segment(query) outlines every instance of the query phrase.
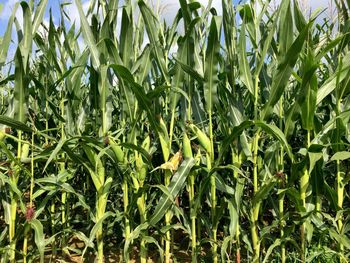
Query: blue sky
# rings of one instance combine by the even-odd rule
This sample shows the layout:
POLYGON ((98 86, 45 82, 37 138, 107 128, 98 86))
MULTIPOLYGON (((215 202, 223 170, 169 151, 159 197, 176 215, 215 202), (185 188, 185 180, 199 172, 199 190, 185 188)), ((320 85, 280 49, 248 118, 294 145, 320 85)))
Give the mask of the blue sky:
MULTIPOLYGON (((3 4, 3 11, 0 17, 0 37, 4 34, 7 25, 7 21, 10 15, 14 4, 20 0, 0 0, 0 3, 3 4)), ((168 20, 172 19, 179 5, 177 0, 159 0, 164 6, 163 12, 164 10, 164 19, 168 20)), ((74 2, 69 0, 61 1, 63 0, 49 0, 45 17, 47 21, 49 14, 49 9, 51 8, 54 16, 58 23, 59 13, 59 4, 62 2, 74 2)), ((305 2, 306 5, 310 5, 314 9, 318 7, 324 8, 328 6, 329 0, 300 0, 301 2, 305 2)), ((77 17, 77 13, 74 4, 66 7, 67 12, 73 19, 77 17)), ((221 0, 213 0, 213 4, 218 10, 221 9, 221 0)), ((197 0, 204 5, 208 4, 208 0, 197 0)), ((81 0, 87 7, 90 0, 81 0)), ((238 2, 238 0, 233 0, 234 4, 238 2)), ((279 0, 272 0, 272 2, 279 2, 279 0)), ((153 0, 154 3, 158 0, 153 0)))
MULTIPOLYGON (((44 23, 48 24, 49 20, 49 10, 52 9, 53 18, 55 23, 58 24, 60 17, 59 11, 60 7, 60 3, 73 3, 65 6, 65 10, 72 22, 75 21, 79 26, 80 21, 77 9, 74 3, 74 0, 48 0, 48 4, 46 9, 46 13, 44 17, 44 23)), ((176 13, 180 6, 178 0, 148 0, 149 4, 156 6, 157 1, 159 1, 161 10, 163 17, 167 22, 171 23, 176 13)), ((6 30, 9 17, 11 16, 15 3, 19 2, 19 0, 0 0, 1 5, 2 4, 3 8, 2 12, 0 16, 0 36, 3 36, 6 30)), ((218 12, 221 13, 221 0, 213 0, 212 5, 217 8, 218 12)), ((22 12, 20 6, 17 11, 17 18, 20 24, 22 23, 22 12)), ((90 0, 81 0, 84 9, 87 10, 90 2, 90 0)), ((197 0, 205 6, 208 4, 208 0, 197 0)), ((13 37, 15 40, 16 36, 15 31, 13 29, 13 37)), ((123 3, 123 0, 120 0, 119 3, 120 7, 123 3)), ((236 3, 240 0, 233 0, 233 3, 236 3)), ((35 2, 39 2, 39 0, 35 0, 35 2)))
MULTIPOLYGON (((74 3, 65 6, 65 10, 73 23, 74 20, 79 27, 80 21, 78 12, 73 0, 48 0, 48 5, 46 9, 46 13, 44 17, 44 21, 48 26, 49 16, 49 10, 51 7, 55 23, 58 24, 60 19, 59 10, 60 3, 64 2, 67 3, 74 3)), ((171 23, 176 13, 179 8, 179 0, 147 0, 151 5, 156 6, 157 1, 159 1, 161 8, 161 13, 166 22, 171 23)), ((0 0, 0 3, 3 7, 2 11, 0 15, 0 37, 3 36, 6 29, 9 17, 12 13, 13 7, 19 0, 0 0)), ((298 0, 304 3, 302 6, 303 10, 307 10, 311 7, 312 10, 319 8, 325 9, 329 4, 329 0, 298 0)), ((212 0, 212 6, 216 8, 220 16, 222 12, 221 8, 221 4, 222 0, 212 0)), ((83 8, 86 12, 89 6, 90 0, 81 0, 83 8)), ((22 12, 20 6, 17 11, 17 18, 20 24, 22 23, 22 12)), ((208 4, 208 0, 196 0, 205 6, 208 4)), ((79 38, 79 46, 83 46, 83 40, 79 38)), ((271 3, 278 3, 282 0, 271 0, 271 3)), ((13 38, 15 41, 16 37, 15 30, 13 30, 13 38)), ((122 5, 123 0, 119 0, 119 5, 122 5)), ((239 0, 232 0, 235 5, 239 0)), ((14 51, 12 49, 10 46, 10 53, 14 51)), ((327 15, 328 9, 323 15, 327 15)), ((35 2, 39 2, 39 0, 35 0, 35 2)))

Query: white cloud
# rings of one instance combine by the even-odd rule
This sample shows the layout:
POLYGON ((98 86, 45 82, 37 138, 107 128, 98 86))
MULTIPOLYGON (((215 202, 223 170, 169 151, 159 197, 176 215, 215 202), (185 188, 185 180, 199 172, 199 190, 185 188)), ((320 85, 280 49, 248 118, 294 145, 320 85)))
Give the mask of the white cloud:
POLYGON ((0 17, 0 21, 1 20, 7 21, 11 15, 12 14, 15 3, 19 1, 16 0, 8 0, 8 1, 4 3, 2 12, 0 17))
MULTIPOLYGON (((73 0, 72 3, 68 5, 65 6, 65 10, 68 16, 70 21, 69 21, 71 25, 75 22, 76 28, 79 28, 80 26, 80 18, 79 13, 77 7, 74 2, 73 0)), ((90 4, 90 1, 84 1, 82 4, 84 13, 86 14, 90 4)))
MULTIPOLYGON (((161 18, 165 20, 168 25, 171 25, 177 13, 180 8, 180 5, 178 0, 153 0, 149 1, 149 6, 154 9, 155 12, 158 8, 161 18)), ((218 15, 222 15, 222 4, 221 0, 213 0, 212 3, 211 7, 214 7, 218 13, 218 15)), ((198 1, 205 9, 208 5, 210 0, 198 0, 198 1)))
POLYGON ((310 5, 312 9, 320 8, 324 8, 329 6, 330 2, 335 2, 332 0, 316 0, 318 1, 312 0, 305 0, 305 2, 306 2, 310 5))
MULTIPOLYGON (((18 3, 18 1, 16 0, 9 0, 5 3, 4 3, 2 12, 0 16, 0 21, 2 20, 6 25, 7 27, 7 23, 9 19, 12 14, 16 3, 18 3)), ((23 22, 23 14, 22 9, 20 5, 19 4, 15 16, 20 25, 22 26, 23 22)))

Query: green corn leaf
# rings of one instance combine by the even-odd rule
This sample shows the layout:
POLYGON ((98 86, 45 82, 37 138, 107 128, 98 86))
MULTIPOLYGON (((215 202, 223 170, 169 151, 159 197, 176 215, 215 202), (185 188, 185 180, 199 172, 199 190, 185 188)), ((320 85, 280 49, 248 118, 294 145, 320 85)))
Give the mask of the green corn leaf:
POLYGON ((32 34, 35 35, 43 19, 48 1, 49 0, 41 0, 39 4, 36 9, 36 11, 34 15, 34 19, 32 27, 32 34))
POLYGON ((257 49, 257 32, 256 28, 258 19, 257 20, 255 9, 255 3, 248 3, 241 6, 239 6, 238 10, 239 12, 245 27, 246 28, 250 38, 251 43, 255 49, 256 47, 257 49))
POLYGON ((161 262, 163 262, 163 257, 164 253, 162 248, 159 243, 156 239, 150 236, 144 236, 142 237, 144 241, 148 244, 153 244, 157 246, 161 262))
POLYGON ((62 146, 69 140, 60 140, 57 144, 57 145, 50 155, 43 169, 43 173, 44 173, 46 169, 53 159, 57 157, 57 156, 61 150, 62 146))
POLYGON ((229 149, 230 145, 231 145, 235 138, 239 137, 245 129, 252 126, 254 123, 253 121, 247 120, 245 121, 244 121, 240 124, 232 129, 230 135, 225 138, 222 144, 222 148, 220 150, 219 155, 216 161, 216 164, 220 164, 221 161, 224 156, 229 149))
POLYGON ((2 115, 0 115, 0 123, 4 125, 8 126, 14 129, 16 129, 27 132, 31 133, 32 131, 32 129, 26 125, 26 124, 22 122, 6 116, 2 115))
POLYGON ((312 51, 308 50, 307 56, 304 60, 304 66, 305 74, 303 77, 302 83, 300 88, 302 93, 299 99, 299 103, 301 107, 301 113, 302 125, 304 129, 311 131, 314 127, 314 119, 316 108, 316 104, 317 90, 318 86, 316 73, 317 67, 319 65, 315 65, 314 56, 312 51))
POLYGON ((300 32, 304 29, 307 24, 307 23, 301 10, 300 11, 299 2, 296 0, 293 1, 294 13, 294 17, 295 25, 299 32, 300 32))
POLYGON ((26 98, 28 92, 25 86, 26 81, 25 80, 25 71, 22 58, 22 54, 19 48, 18 47, 16 52, 15 59, 15 78, 14 99, 15 112, 14 116, 17 121, 24 123, 26 120, 27 106, 27 102, 26 98))
POLYGON ((7 55, 9 48, 11 40, 12 33, 12 29, 16 12, 18 7, 19 3, 16 3, 13 8, 12 14, 11 15, 8 21, 8 24, 4 35, 1 42, 0 43, 0 70, 5 63, 7 58, 7 55))
POLYGON ((139 146, 129 143, 121 143, 120 146, 128 149, 135 150, 141 154, 145 159, 147 161, 148 165, 152 165, 151 157, 149 153, 143 148, 139 146))
POLYGON ((282 241, 281 239, 276 239, 272 245, 271 244, 267 250, 266 254, 264 258, 263 263, 268 262, 268 260, 272 253, 275 248, 281 245, 282 241))
POLYGON ((232 236, 226 236, 223 241, 221 247, 221 259, 223 263, 224 263, 228 262, 228 258, 227 251, 228 247, 230 246, 234 239, 232 236))
POLYGON ((133 76, 130 72, 129 70, 122 66, 113 64, 108 67, 112 68, 116 75, 120 77, 122 79, 129 84, 129 85, 140 105, 143 110, 145 110, 148 116, 148 120, 154 130, 158 130, 158 125, 156 121, 155 115, 152 111, 150 107, 150 102, 143 89, 143 87, 136 83, 135 82, 133 76))
MULTIPOLYGON (((90 232, 90 234, 88 240, 85 240, 85 244, 89 244, 91 245, 95 239, 97 231, 102 228, 103 223, 106 219, 110 217, 115 216, 115 214, 110 211, 105 213, 104 214, 94 225, 90 232)), ((82 256, 84 256, 88 247, 87 245, 83 251, 82 256)))
MULTIPOLYGON (((229 112, 230 112, 229 117, 231 120, 233 125, 236 126, 240 125, 245 119, 246 121, 246 116, 244 116, 244 111, 243 107, 242 102, 237 102, 229 91, 225 89, 226 96, 229 100, 227 105, 229 112)), ((248 144, 248 141, 247 136, 244 131, 239 137, 240 137, 240 142, 242 146, 244 154, 248 157, 248 158, 252 156, 251 150, 248 144)), ((227 112, 222 113, 226 116, 227 112)))
POLYGON ((33 39, 32 34, 32 14, 30 9, 27 3, 23 1, 20 4, 22 8, 23 12, 23 32, 24 36, 19 46, 23 57, 23 66, 24 72, 28 73, 29 69, 27 68, 29 65, 29 58, 31 54, 32 50, 32 43, 33 39))
POLYGON ((222 177, 218 174, 213 171, 211 171, 210 174, 214 174, 215 178, 216 188, 217 190, 227 194, 234 195, 235 192, 233 188, 226 184, 222 177))
POLYGON ((135 66, 140 66, 135 71, 133 66, 132 71, 132 72, 136 74, 135 78, 137 83, 143 83, 147 78, 151 68, 151 61, 152 63, 151 56, 151 50, 149 45, 147 45, 140 56, 139 57, 134 65, 135 66))
MULTIPOLYGON (((186 182, 187 176, 194 165, 196 161, 192 158, 183 161, 177 171, 172 178, 172 179, 168 187, 168 190, 174 199, 183 187, 185 182, 186 182)), ((158 203, 152 216, 149 220, 149 224, 152 225, 156 225, 156 223, 160 221, 164 215, 171 205, 172 203, 170 199, 167 195, 163 194, 158 203)))
MULTIPOLYGON (((184 84, 184 73, 179 63, 176 63, 175 68, 176 72, 174 77, 172 79, 172 88, 175 88, 182 89, 182 88, 184 84)), ((178 50, 176 61, 178 61, 181 63, 185 64, 184 62, 186 61, 188 54, 188 48, 187 50, 188 44, 188 38, 185 38, 183 41, 179 41, 178 44, 179 45, 178 50)), ((179 99, 179 95, 175 92, 173 92, 170 99, 171 101, 171 112, 174 113, 178 103, 179 99)))
POLYGON ((334 240, 335 240, 341 244, 348 249, 350 249, 350 239, 345 235, 340 234, 338 233, 333 229, 329 229, 329 233, 331 238, 334 240))
POLYGON ((230 225, 229 227, 230 231, 230 235, 231 237, 235 236, 235 235, 237 231, 237 224, 239 220, 239 214, 237 210, 237 206, 232 199, 229 201, 228 202, 228 206, 230 217, 230 225))
POLYGON ((322 129, 317 133, 312 141, 312 143, 317 144, 321 142, 328 133, 336 128, 336 125, 335 125, 338 119, 339 119, 346 122, 350 119, 350 110, 346 110, 348 111, 341 112, 337 117, 330 119, 327 123, 323 125, 322 129))
POLYGON ((149 36, 150 42, 152 46, 152 51, 157 62, 163 77, 167 85, 170 84, 170 79, 168 75, 168 73, 167 66, 165 62, 164 53, 162 47, 160 46, 159 31, 160 25, 157 19, 150 9, 145 3, 143 0, 139 0, 138 3, 143 19, 145 23, 148 36, 149 36))
POLYGON ((160 116, 159 125, 160 129, 159 130, 158 135, 161 145, 163 156, 164 161, 166 162, 168 161, 171 150, 171 143, 169 140, 169 136, 166 125, 165 124, 162 118, 160 116))
POLYGON ((209 34, 208 39, 208 43, 206 51, 205 72, 204 95, 206 103, 206 109, 209 114, 213 111, 213 106, 217 101, 218 72, 218 63, 219 51, 220 45, 219 45, 221 26, 221 18, 217 17, 213 17, 211 22, 209 34))
POLYGON ((350 152, 344 151, 340 151, 342 152, 338 152, 334 154, 331 158, 331 161, 343 161, 350 158, 350 152))
POLYGON ((266 55, 268 51, 271 47, 271 44, 274 36, 276 32, 278 19, 277 19, 280 15, 282 4, 280 7, 274 15, 274 19, 275 18, 268 34, 265 40, 264 41, 264 45, 262 50, 260 54, 260 60, 256 69, 255 74, 256 75, 258 76, 259 75, 264 64, 266 59, 266 55))
POLYGON ((35 243, 39 251, 40 255, 40 262, 43 263, 44 261, 44 257, 45 247, 46 245, 45 238, 43 230, 43 226, 40 221, 36 219, 33 219, 29 221, 29 222, 31 226, 34 231, 35 235, 34 236, 35 243))
POLYGON ((22 199, 22 194, 23 194, 18 187, 15 182, 12 181, 14 180, 10 180, 7 176, 0 172, 0 178, 3 184, 6 183, 10 187, 10 191, 15 194, 20 206, 21 212, 24 213, 26 212, 26 207, 22 199))
POLYGON ((146 230, 149 226, 148 222, 138 225, 131 233, 130 232, 129 238, 125 240, 124 247, 124 257, 127 258, 128 258, 128 253, 130 245, 133 241, 134 240, 138 238, 144 230, 146 230))
POLYGON ((255 97, 254 86, 251 71, 247 57, 248 57, 246 51, 247 48, 246 43, 246 26, 244 22, 242 24, 239 41, 239 51, 240 67, 239 67, 241 79, 253 97, 255 97))
POLYGON ((87 45, 89 48, 91 55, 93 63, 93 67, 97 70, 99 69, 100 65, 100 58, 99 51, 97 48, 95 39, 92 31, 85 15, 83 9, 81 2, 81 0, 75 0, 75 3, 77 7, 79 13, 83 35, 87 45))
POLYGON ((342 56, 342 65, 339 65, 339 66, 333 75, 328 78, 322 86, 318 89, 317 96, 316 105, 319 105, 323 100, 326 97, 336 88, 336 84, 338 80, 339 84, 341 82, 348 76, 350 68, 350 52, 348 52, 342 56))
POLYGON ((38 178, 36 181, 36 183, 41 184, 51 184, 56 186, 62 190, 63 191, 69 193, 71 193, 78 197, 80 204, 86 209, 90 209, 90 208, 86 203, 84 198, 85 197, 80 194, 69 184, 65 182, 59 181, 57 177, 46 177, 42 178, 38 178))
POLYGON ((123 62, 120 56, 119 51, 115 42, 108 38, 106 39, 100 40, 104 42, 107 48, 109 55, 111 62, 118 65, 123 65, 123 62))
POLYGON ((196 80, 200 83, 204 83, 205 81, 205 77, 200 74, 202 73, 197 72, 196 69, 195 69, 188 65, 182 62, 176 58, 175 60, 181 67, 184 72, 185 72, 190 76, 196 80))
POLYGON ((294 26, 293 19, 291 11, 291 7, 290 0, 284 0, 286 1, 282 1, 280 8, 279 31, 279 54, 283 55, 286 54, 291 45, 292 45, 294 36, 294 26))
POLYGON ((311 27, 311 21, 299 35, 288 50, 288 52, 283 56, 279 62, 275 73, 273 77, 272 84, 270 92, 269 99, 265 105, 261 115, 262 119, 266 119, 271 113, 273 106, 278 102, 284 91, 286 87, 293 70, 293 68, 298 59, 300 53, 304 44, 304 42, 309 32, 309 28, 311 27))
POLYGON ((132 65, 130 63, 133 56, 133 45, 130 44, 133 42, 133 23, 131 10, 129 6, 127 6, 123 8, 122 13, 121 28, 120 37, 120 50, 123 63, 124 66, 130 69, 132 65))
POLYGON ((261 203, 264 199, 265 200, 277 183, 277 182, 276 178, 272 177, 270 179, 266 180, 266 181, 255 194, 252 201, 253 204, 261 203))
POLYGON ((102 217, 99 219, 98 220, 93 227, 90 232, 89 239, 89 243, 94 241, 92 240, 94 240, 96 236, 96 232, 100 229, 103 223, 108 217, 115 216, 115 214, 113 212, 109 211, 105 213, 104 213, 102 217))
POLYGON ((274 125, 268 124, 262 121, 255 121, 255 125, 261 128, 267 133, 271 135, 280 141, 280 142, 286 151, 289 157, 292 161, 294 161, 294 157, 290 146, 285 136, 281 130, 276 126, 274 125))
POLYGON ((43 200, 41 200, 39 204, 36 205, 35 218, 38 218, 43 212, 47 207, 47 203, 57 194, 56 190, 52 190, 48 192, 46 190, 42 189, 41 189, 37 191, 33 194, 33 198, 35 201, 35 198, 45 193, 46 193, 45 199, 44 197, 43 200))
MULTIPOLYGON (((350 34, 348 33, 349 34, 341 35, 337 37, 336 38, 325 45, 320 46, 320 49, 316 56, 316 60, 318 61, 325 57, 329 51, 330 52, 333 49, 337 47, 340 42, 346 37, 350 34)), ((322 44, 324 43, 319 43, 322 44)))

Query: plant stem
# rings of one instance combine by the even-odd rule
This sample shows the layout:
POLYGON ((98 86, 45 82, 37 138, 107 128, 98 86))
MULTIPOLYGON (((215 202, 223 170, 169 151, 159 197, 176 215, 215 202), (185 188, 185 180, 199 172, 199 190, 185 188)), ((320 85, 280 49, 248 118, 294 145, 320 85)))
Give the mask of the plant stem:
MULTIPOLYGON (((286 254, 285 245, 283 241, 284 235, 284 218, 283 220, 284 214, 284 193, 281 193, 278 198, 279 198, 279 208, 280 228, 281 228, 280 232, 280 236, 282 240, 281 247, 281 262, 284 263, 286 262, 286 254)), ((278 167, 278 172, 283 174, 280 175, 283 176, 279 179, 281 180, 280 185, 280 190, 282 190, 285 188, 285 184, 287 179, 285 174, 284 173, 284 150, 282 146, 280 148, 278 160, 279 160, 278 167)), ((283 95, 280 100, 279 121, 279 127, 282 131, 283 127, 283 95)))
MULTIPOLYGON (((282 222, 284 222, 283 218, 284 214, 284 193, 281 193, 279 196, 279 214, 280 220, 281 222, 280 229, 281 227, 280 234, 281 239, 285 238, 284 237, 284 224, 283 226, 282 222)), ((286 252, 284 243, 282 241, 281 248, 281 262, 284 263, 286 262, 286 252)), ((281 182, 280 185, 280 189, 283 189, 284 187, 284 182, 281 182)), ((281 179, 284 180, 286 179, 281 179)))
MULTIPOLYGON (((237 213, 236 231, 235 235, 236 247, 236 263, 240 263, 241 254, 240 251, 240 230, 239 211, 239 204, 235 204, 237 205, 237 213)), ((241 157, 237 152, 237 151, 233 149, 232 152, 232 159, 234 166, 236 163, 239 168, 241 165, 241 157)), ((238 184, 240 180, 238 171, 234 170, 233 173, 234 178, 238 181, 237 182, 236 184, 238 184)))
MULTIPOLYGON (((337 170, 337 203, 339 208, 341 209, 343 208, 344 192, 344 185, 343 180, 344 182, 344 176, 342 172, 341 173, 340 160, 337 160, 336 164, 337 170)), ((338 230, 340 234, 342 231, 343 225, 343 221, 342 216, 339 216, 338 223, 338 230)), ((340 243, 339 246, 340 253, 343 253, 344 248, 343 244, 340 243)), ((343 262, 342 258, 341 261, 342 262, 343 262)))
MULTIPOLYGON (((122 189, 123 193, 124 209, 124 213, 127 214, 128 207, 129 203, 128 184, 126 175, 124 175, 123 178, 122 189)), ((125 239, 128 239, 130 235, 130 222, 128 216, 126 216, 125 219, 125 239)))
MULTIPOLYGON (((10 261, 11 263, 15 263, 15 254, 16 244, 16 240, 14 240, 15 234, 16 219, 17 207, 17 199, 16 195, 12 192, 10 193, 11 203, 10 219, 9 226, 9 232, 10 252, 10 261)), ((13 175, 11 176, 12 182, 16 181, 16 176, 13 175)))
MULTIPOLYGON (((216 192, 216 187, 215 174, 213 173, 212 172, 210 180, 211 190, 211 202, 212 224, 212 231, 213 241, 212 250, 213 258, 213 262, 216 263, 218 262, 217 245, 217 230, 216 213, 216 207, 217 203, 216 192)), ((209 129, 210 149, 211 151, 207 153, 207 166, 209 172, 212 168, 212 164, 214 160, 214 152, 213 133, 212 114, 211 110, 208 111, 209 119, 209 129)))
MULTIPOLYGON (((300 180, 300 198, 305 211, 306 211, 306 194, 309 183, 309 171, 307 167, 305 167, 303 173, 303 174, 300 180)), ((305 262, 305 229, 306 227, 305 222, 304 222, 301 227, 300 233, 301 237, 301 258, 302 262, 305 262)), ((307 130, 307 148, 309 148, 311 142, 311 138, 310 130, 307 130)))
MULTIPOLYGON (((67 218, 66 213, 66 207, 67 193, 64 191, 62 191, 61 196, 61 218, 62 228, 65 229, 67 228, 66 222, 67 218)), ((64 92, 62 88, 61 95, 60 108, 61 116, 65 116, 64 97, 64 92)), ((62 161, 60 162, 59 163, 59 172, 62 173, 65 171, 65 165, 64 158, 65 160, 65 155, 63 152, 61 156, 62 161)), ((64 253, 67 252, 66 249, 67 241, 65 232, 63 232, 62 238, 62 242, 61 246, 63 249, 64 253)), ((61 126, 61 140, 63 140, 66 138, 65 133, 65 129, 64 127, 65 125, 62 121, 61 126)))
MULTIPOLYGON (((32 133, 31 144, 31 175, 30 188, 30 192, 29 196, 30 200, 29 204, 29 208, 33 208, 33 199, 34 179, 34 132, 32 133)), ((23 262, 26 263, 27 261, 28 240, 29 236, 29 232, 31 228, 29 224, 25 224, 24 238, 23 247, 23 262)), ((33 122, 33 126, 34 128, 34 124, 33 122)))
MULTIPOLYGON (((165 261, 166 263, 170 263, 171 253, 170 254, 171 246, 171 232, 169 231, 166 232, 165 243, 165 261)), ((165 173, 165 185, 167 188, 170 183, 171 177, 171 172, 170 170, 166 170, 165 173)), ((170 226, 172 214, 170 210, 168 210, 165 215, 165 222, 166 226, 170 226)))
MULTIPOLYGON (((51 222, 51 232, 52 236, 55 235, 55 202, 54 200, 55 199, 51 200, 50 212, 51 222)), ((55 259, 56 253, 56 244, 55 239, 52 243, 52 259, 55 259)))
MULTIPOLYGON (((15 234, 16 224, 17 208, 17 204, 18 198, 16 194, 14 194, 11 190, 10 194, 11 204, 10 215, 9 230, 10 252, 10 262, 13 263, 15 262, 15 255, 16 245, 15 234)), ((19 130, 18 133, 17 157, 17 158, 20 162, 22 155, 22 131, 19 130)), ((19 167, 15 167, 15 169, 10 176, 10 180, 13 184, 17 186, 17 184, 19 176, 19 167)))
MULTIPOLYGON (((257 225, 259 214, 260 205, 260 201, 256 202, 258 203, 253 204, 252 218, 251 219, 252 223, 251 230, 253 246, 254 253, 253 262, 258 262, 260 254, 260 244, 258 230, 257 225)), ((258 177, 258 162, 257 164, 258 156, 259 143, 260 133, 260 127, 256 132, 253 141, 253 178, 254 196, 258 192, 259 188, 258 177)), ((259 73, 255 71, 254 78, 254 119, 255 121, 259 119, 258 107, 259 99, 258 101, 259 95, 259 73)), ((256 57, 258 54, 258 48, 255 51, 256 57)), ((256 27, 257 32, 259 27, 256 27)))
MULTIPOLYGON (((138 210, 139 208, 140 218, 141 224, 146 222, 147 218, 145 202, 145 194, 146 193, 142 192, 140 197, 138 197, 137 202, 138 210)), ((147 247, 144 238, 141 239, 140 248, 140 262, 142 263, 146 263, 147 261, 147 247)), ((143 182, 140 186, 141 189, 143 185, 143 182)))
MULTIPOLYGON (((97 249, 98 253, 97 258, 98 263, 102 263, 104 262, 103 243, 103 233, 102 224, 97 231, 96 234, 97 245, 97 249)), ((98 222, 102 217, 104 213, 101 208, 102 204, 101 203, 101 193, 98 193, 97 210, 96 221, 98 222)))
MULTIPOLYGON (((259 216, 260 202, 258 201, 258 202, 253 204, 252 218, 251 219, 252 223, 251 230, 253 246, 254 254, 253 262, 257 262, 259 261, 260 249, 260 245, 257 226, 258 216, 259 216)), ((261 130, 258 130, 255 135, 253 145, 253 177, 254 191, 254 195, 258 192, 259 188, 258 183, 258 168, 257 157, 259 144, 258 146, 260 131, 261 130)))
POLYGON ((28 237, 30 229, 30 226, 27 224, 25 224, 24 236, 23 247, 23 262, 25 263, 27 262, 27 258, 28 242, 28 237))
MULTIPOLYGON (((98 177, 101 183, 101 186, 97 189, 96 214, 96 223, 100 221, 103 217, 104 216, 107 202, 108 191, 105 190, 105 168, 101 160, 96 160, 97 164, 97 169, 98 177)), ((97 245, 98 253, 97 259, 98 263, 102 263, 104 262, 103 241, 103 227, 102 223, 101 223, 98 228, 96 234, 97 245)))
POLYGON ((190 186, 189 197, 190 208, 191 226, 191 235, 192 233, 191 240, 191 248, 192 262, 197 262, 196 249, 197 244, 196 233, 196 215, 194 209, 194 201, 195 191, 194 187, 195 181, 195 177, 194 172, 191 172, 189 176, 189 182, 190 186))

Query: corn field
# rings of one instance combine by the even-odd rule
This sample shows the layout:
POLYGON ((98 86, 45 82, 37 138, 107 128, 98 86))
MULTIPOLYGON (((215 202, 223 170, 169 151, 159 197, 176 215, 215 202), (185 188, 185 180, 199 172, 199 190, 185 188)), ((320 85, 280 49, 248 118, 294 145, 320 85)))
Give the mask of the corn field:
POLYGON ((55 22, 47 0, 16 2, 0 45, 0 262, 167 262, 318 262, 348 262, 350 258, 350 202, 349 198, 350 164, 350 0, 331 0, 334 10, 306 11, 298 0, 254 0, 233 4, 231 0, 222 0, 220 10, 193 0, 179 0, 180 8, 172 22, 165 22, 162 12, 162 2, 103 0, 91 0, 86 10, 80 0, 60 3, 59 19, 55 22), (76 6, 81 21, 68 23, 70 19, 65 10, 68 5, 76 6), (45 13, 49 13, 49 23, 44 23, 45 13))

